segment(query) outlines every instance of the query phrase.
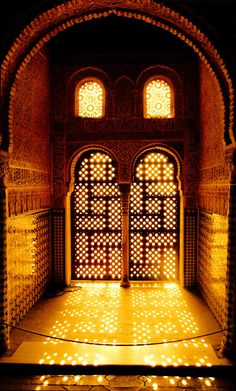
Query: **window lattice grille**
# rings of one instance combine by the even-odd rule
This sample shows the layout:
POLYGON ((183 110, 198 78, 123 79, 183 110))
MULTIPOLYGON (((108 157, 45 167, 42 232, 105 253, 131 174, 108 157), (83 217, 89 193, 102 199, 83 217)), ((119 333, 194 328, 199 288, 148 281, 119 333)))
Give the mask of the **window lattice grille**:
POLYGON ((175 169, 174 165, 166 155, 156 152, 151 152, 141 159, 136 167, 135 178, 131 191, 130 214, 130 279, 177 279, 178 242, 178 188, 175 173, 175 169))
POLYGON ((168 83, 161 79, 154 79, 147 84, 145 90, 145 95, 144 97, 146 106, 145 113, 146 118, 171 118, 171 89, 168 83))
POLYGON ((121 204, 119 188, 115 181, 115 168, 112 159, 107 155, 101 152, 92 152, 82 161, 78 170, 74 194, 72 198, 74 214, 73 224, 74 240, 74 278, 83 279, 121 279, 121 204))
POLYGON ((104 91, 101 85, 96 81, 86 81, 78 88, 78 103, 77 101, 78 107, 78 116, 86 118, 100 118, 103 116, 104 102, 104 91))

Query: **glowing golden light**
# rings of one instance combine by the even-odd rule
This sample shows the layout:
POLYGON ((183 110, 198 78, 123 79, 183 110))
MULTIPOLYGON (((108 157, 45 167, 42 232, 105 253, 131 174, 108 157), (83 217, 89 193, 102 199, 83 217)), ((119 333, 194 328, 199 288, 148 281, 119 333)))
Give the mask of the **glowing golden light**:
MULTIPOLYGON (((119 283, 113 282, 87 282, 82 281, 74 286, 79 288, 68 293, 63 309, 52 326, 51 334, 76 341, 94 343, 107 343, 111 345, 108 349, 121 349, 117 344, 133 344, 132 349, 140 349, 139 344, 144 344, 145 350, 139 351, 136 355, 142 364, 153 368, 160 364, 164 367, 171 366, 212 366, 211 358, 208 354, 209 345, 204 338, 193 338, 194 335, 200 334, 199 328, 192 314, 182 289, 177 283, 133 282, 130 290, 121 291, 119 283), (167 341, 177 340, 183 336, 189 339, 173 344, 167 341), (147 345, 154 342, 164 342, 160 345, 151 348, 147 345)), ((55 341, 47 339, 48 348, 39 359, 39 363, 53 365, 52 361, 61 365, 79 365, 83 366, 92 365, 96 367, 110 363, 110 358, 116 350, 107 350, 102 346, 96 346, 92 349, 84 344, 67 343, 62 340, 55 341), (58 345, 55 352, 51 348, 55 343, 58 345)), ((191 386, 190 378, 168 377, 169 385, 191 386)), ((205 385, 210 387, 214 379, 202 378, 205 385)), ((154 384, 159 387, 157 379, 150 377, 150 387, 154 384)), ((103 376, 96 376, 96 384, 103 384, 103 376)), ((118 353, 123 357, 124 352, 118 353)), ((129 361, 129 352, 126 357, 129 361)))
POLYGON ((89 80, 91 81, 86 81, 81 85, 79 87, 76 91, 76 95, 77 101, 76 103, 78 108, 77 113, 80 117, 89 118, 101 118, 104 113, 104 90, 102 86, 99 82, 94 80, 89 80))
POLYGON ((77 279, 121 279, 121 205, 119 188, 115 181, 115 168, 112 159, 107 155, 101 152, 91 152, 89 156, 82 161, 77 174, 77 179, 75 187, 74 198, 75 221, 74 238, 75 248, 74 261, 75 267, 74 272, 77 279))
POLYGON ((131 194, 130 213, 130 277, 133 279, 171 279, 175 280, 177 277, 177 254, 178 222, 178 190, 174 165, 165 154, 157 152, 151 152, 141 159, 136 168, 135 175, 135 181, 132 186, 131 194))
POLYGON ((172 92, 169 84, 165 81, 161 79, 153 79, 146 85, 144 93, 145 111, 145 118, 172 118, 171 107, 172 92))

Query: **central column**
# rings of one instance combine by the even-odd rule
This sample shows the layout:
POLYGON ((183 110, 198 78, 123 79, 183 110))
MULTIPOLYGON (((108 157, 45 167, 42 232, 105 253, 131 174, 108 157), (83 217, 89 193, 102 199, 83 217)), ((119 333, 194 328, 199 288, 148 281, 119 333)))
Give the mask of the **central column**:
POLYGON ((130 190, 130 184, 128 183, 119 184, 119 185, 121 193, 122 213, 122 275, 120 285, 122 287, 130 287, 129 276, 129 212, 130 190))

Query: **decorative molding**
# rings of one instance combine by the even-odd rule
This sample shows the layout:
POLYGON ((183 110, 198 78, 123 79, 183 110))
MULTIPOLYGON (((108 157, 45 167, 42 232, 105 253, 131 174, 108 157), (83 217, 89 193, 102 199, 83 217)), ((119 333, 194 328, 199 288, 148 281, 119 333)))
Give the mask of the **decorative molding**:
POLYGON ((85 134, 89 136, 90 132, 93 136, 101 133, 108 134, 112 132, 116 132, 123 133, 132 131, 141 133, 148 132, 148 133, 152 132, 154 133, 163 131, 168 132, 178 131, 183 134, 183 130, 193 125, 192 121, 181 118, 151 119, 137 118, 130 118, 122 119, 118 118, 110 119, 81 119, 77 118, 73 120, 67 120, 65 124, 66 133, 72 135, 74 134, 80 136, 85 134))
POLYGON ((199 208, 208 212, 209 213, 213 213, 218 214, 222 216, 228 216, 229 200, 229 185, 221 186, 216 186, 211 185, 213 186, 201 186, 199 192, 199 208))
POLYGON ((40 189, 35 190, 35 189, 20 190, 18 189, 10 189, 8 192, 8 211, 9 217, 27 213, 34 211, 42 210, 43 209, 50 208, 51 204, 51 195, 50 188, 46 187, 44 190, 41 186, 40 189))

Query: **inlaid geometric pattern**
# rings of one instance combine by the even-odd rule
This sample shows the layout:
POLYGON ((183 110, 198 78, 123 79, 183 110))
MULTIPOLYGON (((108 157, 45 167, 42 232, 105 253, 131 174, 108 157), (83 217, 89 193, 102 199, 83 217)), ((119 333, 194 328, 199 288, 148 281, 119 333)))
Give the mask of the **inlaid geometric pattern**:
POLYGON ((147 84, 145 88, 145 93, 144 97, 145 101, 145 118, 171 118, 171 89, 168 83, 161 79, 154 79, 147 84))
POLYGON ((72 203, 73 219, 72 223, 73 241, 72 251, 73 255, 73 277, 79 279, 120 279, 121 275, 121 205, 120 194, 118 185, 115 181, 115 170, 114 163, 108 155, 99 151, 90 153, 81 161, 77 171, 75 189, 72 195, 72 203))
POLYGON ((200 211, 199 218, 199 245, 198 268, 198 283, 201 289, 201 291, 208 304, 215 316, 221 326, 224 327, 225 315, 226 287, 227 283, 227 262, 228 240, 228 220, 226 216, 223 216, 212 213, 208 213, 204 211, 200 211))
POLYGON ((145 155, 137 164, 135 174, 135 180, 132 186, 130 208, 130 279, 146 279, 150 280, 165 279, 177 279, 178 245, 178 189, 174 165, 170 158, 163 153, 157 152, 152 152, 145 155))
POLYGON ((21 320, 33 305, 38 301, 48 284, 51 274, 50 247, 50 217, 49 213, 45 212, 46 213, 30 214, 9 219, 8 230, 8 281, 9 303, 9 322, 15 325, 21 320))
POLYGON ((197 243, 197 234, 198 218, 198 214, 197 209, 191 208, 185 208, 185 214, 184 221, 185 219, 184 228, 184 246, 185 252, 184 259, 185 257, 184 263, 185 267, 184 270, 184 275, 185 287, 195 286, 196 282, 197 268, 197 250, 198 252, 197 243))
POLYGON ((64 263, 65 255, 65 213, 64 209, 52 209, 52 230, 53 234, 52 247, 53 267, 54 277, 55 281, 59 284, 63 284, 65 280, 65 261, 64 263))

